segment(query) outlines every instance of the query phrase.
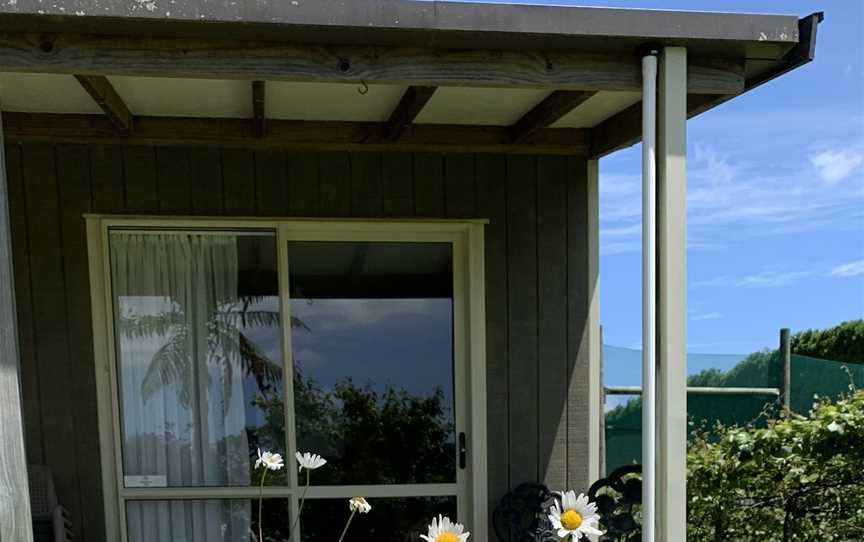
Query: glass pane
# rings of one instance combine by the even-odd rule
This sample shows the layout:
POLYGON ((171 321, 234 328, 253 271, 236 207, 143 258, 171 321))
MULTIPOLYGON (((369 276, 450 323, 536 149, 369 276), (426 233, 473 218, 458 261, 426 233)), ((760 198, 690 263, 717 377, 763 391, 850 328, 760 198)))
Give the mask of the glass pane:
MULTIPOLYGON (((279 451, 284 448, 283 384, 275 239, 272 235, 239 235, 204 233, 113 233, 109 236, 122 422, 124 481, 127 487, 202 486, 245 486, 258 483, 257 475, 250 472, 258 447, 279 451)), ((284 483, 285 470, 267 477, 271 484, 284 483)))
POLYGON ((318 452, 330 461, 312 476, 312 484, 374 484, 455 482, 453 363, 453 286, 451 244, 445 243, 357 242, 289 242, 289 258, 298 450, 318 452))
MULTIPOLYGON (((258 542, 258 499, 252 500, 196 500, 128 501, 127 506, 127 529, 129 542, 258 542)), ((262 516, 262 534, 265 542, 286 542, 289 538, 288 534, 291 527, 289 516, 289 501, 285 499, 268 499, 263 499, 262 516)))
MULTIPOLYGON (((423 498, 403 498, 367 499, 372 508, 369 514, 356 514, 345 538, 353 542, 413 542, 420 540, 419 535, 427 533, 427 527, 432 518, 440 513, 456 520, 456 497, 425 497, 423 498)), ((338 539, 350 513, 347 504, 348 499, 332 499, 320 500, 306 500, 301 517, 302 542, 314 542, 338 539)))

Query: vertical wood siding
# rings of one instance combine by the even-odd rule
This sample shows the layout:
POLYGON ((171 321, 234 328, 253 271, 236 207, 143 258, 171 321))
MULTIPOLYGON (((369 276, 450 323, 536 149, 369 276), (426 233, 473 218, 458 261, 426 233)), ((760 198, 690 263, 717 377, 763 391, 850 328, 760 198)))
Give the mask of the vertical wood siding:
POLYGON ((489 512, 508 489, 527 481, 541 481, 557 489, 569 485, 580 491, 587 487, 588 376, 587 329, 588 302, 593 294, 586 246, 593 229, 587 221, 586 161, 572 158, 477 154, 312 152, 176 147, 143 147, 10 144, 6 148, 21 351, 26 441, 29 462, 52 466, 61 502, 71 511, 78 540, 104 541, 95 385, 83 212, 230 216, 487 218, 486 249, 489 512))

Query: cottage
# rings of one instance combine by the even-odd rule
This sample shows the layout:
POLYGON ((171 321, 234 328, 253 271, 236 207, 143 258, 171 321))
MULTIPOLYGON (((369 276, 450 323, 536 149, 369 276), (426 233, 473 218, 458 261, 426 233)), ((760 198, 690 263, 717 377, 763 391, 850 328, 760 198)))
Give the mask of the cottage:
POLYGON ((394 0, 260 0, 255 2, 56 0, 0 1, 0 101, 3 135, 0 202, 0 541, 32 541, 27 468, 47 465, 76 541, 246 541, 259 522, 257 450, 320 452, 329 462, 308 479, 292 465, 266 479, 263 515, 270 537, 285 539, 305 493, 308 497, 298 527, 304 540, 335 540, 350 496, 365 495, 375 511, 354 523, 380 540, 408 540, 431 515, 444 512, 469 526, 474 541, 494 540, 490 514, 503 495, 523 481, 583 491, 599 476, 602 415, 598 299, 598 159, 651 135, 647 171, 656 173, 656 256, 656 297, 657 390, 656 539, 685 540, 685 121, 813 59, 819 14, 803 17, 394 0))

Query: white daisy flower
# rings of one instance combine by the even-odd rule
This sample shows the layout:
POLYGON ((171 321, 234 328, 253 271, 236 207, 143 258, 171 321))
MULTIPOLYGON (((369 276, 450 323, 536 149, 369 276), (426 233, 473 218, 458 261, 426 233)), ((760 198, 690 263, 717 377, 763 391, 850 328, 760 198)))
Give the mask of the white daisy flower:
POLYGON ((262 452, 260 448, 257 450, 258 454, 258 458, 255 463, 255 469, 262 467, 267 469, 276 471, 281 469, 284 465, 283 459, 280 454, 267 451, 262 452))
POLYGON ((372 506, 361 496, 354 496, 349 501, 349 510, 352 512, 358 512, 364 514, 370 513, 372 506))
POLYGON ((559 537, 564 539, 570 536, 572 540, 577 541, 581 539, 583 535, 600 535, 605 534, 597 528, 600 517, 597 513, 596 503, 589 503, 589 498, 582 493, 577 497, 574 491, 561 492, 561 506, 556 502, 552 507, 551 512, 548 516, 559 537))
POLYGON ((432 523, 428 526, 428 535, 420 535, 421 538, 428 542, 466 542, 471 533, 467 532, 463 532, 464 528, 462 524, 454 523, 448 518, 439 514, 438 518, 433 518, 432 523))
POLYGON ((309 470, 314 470, 319 468, 328 462, 319 455, 307 452, 302 454, 298 451, 295 455, 299 465, 298 471, 302 471, 303 467, 309 470))

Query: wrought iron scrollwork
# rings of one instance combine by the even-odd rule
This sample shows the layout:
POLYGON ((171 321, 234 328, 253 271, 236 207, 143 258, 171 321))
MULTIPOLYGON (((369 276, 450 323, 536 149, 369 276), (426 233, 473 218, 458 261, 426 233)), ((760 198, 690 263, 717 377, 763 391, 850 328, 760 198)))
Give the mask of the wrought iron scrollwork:
POLYGON ((641 465, 628 465, 615 470, 606 477, 595 482, 590 488, 588 494, 590 501, 596 503, 601 519, 600 524, 602 530, 606 532, 603 541, 626 542, 637 541, 641 539, 641 500, 642 496, 641 465))
POLYGON ((546 486, 538 483, 523 483, 502 498, 493 514, 493 527, 499 541, 510 542, 560 542, 553 529, 548 517, 548 512, 557 497, 546 486))
MULTIPOLYGON (((589 501, 596 503, 601 518, 600 527, 606 533, 601 540, 611 542, 635 542, 641 539, 641 465, 631 465, 616 469, 608 476, 595 482, 588 491, 589 501)), ((548 516, 553 503, 560 502, 560 496, 550 491, 545 485, 537 483, 522 483, 502 498, 493 513, 493 527, 499 541, 506 542, 560 542, 548 516)))

